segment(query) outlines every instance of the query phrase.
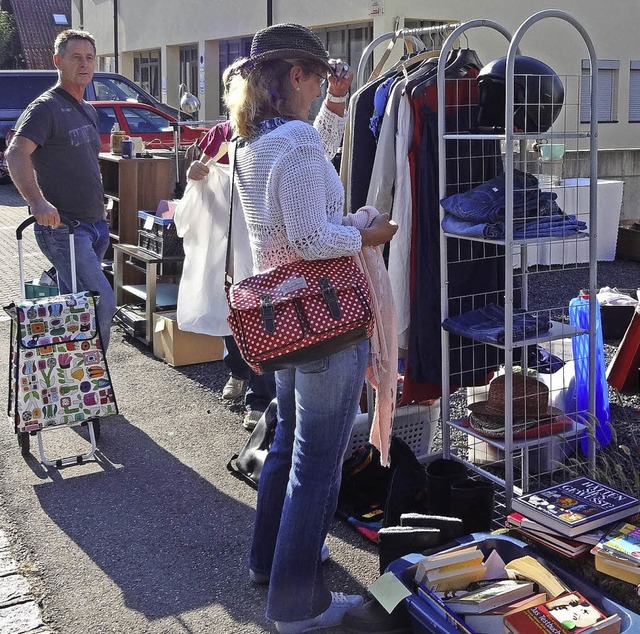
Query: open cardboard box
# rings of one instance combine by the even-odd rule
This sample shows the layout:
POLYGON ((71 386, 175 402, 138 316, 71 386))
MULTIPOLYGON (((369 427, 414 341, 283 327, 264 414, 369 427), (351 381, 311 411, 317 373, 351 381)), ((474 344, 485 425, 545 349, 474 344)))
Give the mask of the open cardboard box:
POLYGON ((223 339, 218 337, 183 331, 178 328, 176 311, 154 312, 153 319, 153 351, 155 356, 172 366, 179 366, 221 360, 223 356, 223 339))

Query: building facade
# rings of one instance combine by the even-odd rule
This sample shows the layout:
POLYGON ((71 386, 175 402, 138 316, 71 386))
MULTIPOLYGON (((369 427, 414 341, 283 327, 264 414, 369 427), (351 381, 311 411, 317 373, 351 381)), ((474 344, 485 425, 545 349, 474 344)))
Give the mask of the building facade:
MULTIPOLYGON (((640 129, 640 44, 636 31, 640 18, 640 4, 635 0, 618 0, 609 4, 600 0, 512 1, 483 0, 471 4, 465 0, 432 0, 428 3, 415 0, 326 0, 316 3, 294 0, 200 0, 178 3, 168 0, 73 0, 72 23, 95 34, 101 68, 115 70, 117 55, 117 69, 169 104, 178 105, 181 84, 201 99, 200 120, 212 120, 221 116, 220 81, 221 71, 236 57, 248 52, 252 35, 269 23, 296 22, 313 28, 324 41, 332 56, 344 58, 357 68, 363 51, 374 39, 400 28, 436 24, 450 24, 475 19, 493 20, 512 33, 530 15, 543 9, 559 8, 573 15, 586 30, 593 41, 598 59, 599 87, 598 116, 601 123, 599 134, 599 148, 636 148, 640 129)), ((533 26, 522 41, 521 53, 540 58, 562 75, 579 75, 588 72, 586 47, 577 31, 563 20, 550 19, 533 26)), ((474 47, 482 60, 487 62, 506 53, 506 39, 492 28, 472 29, 463 46, 474 47)), ((387 40, 375 47, 368 59, 368 70, 379 59, 387 45, 387 40)), ((391 59, 401 54, 403 47, 401 42, 394 47, 391 59)), ((437 41, 430 36, 422 36, 427 45, 437 46, 437 41)))

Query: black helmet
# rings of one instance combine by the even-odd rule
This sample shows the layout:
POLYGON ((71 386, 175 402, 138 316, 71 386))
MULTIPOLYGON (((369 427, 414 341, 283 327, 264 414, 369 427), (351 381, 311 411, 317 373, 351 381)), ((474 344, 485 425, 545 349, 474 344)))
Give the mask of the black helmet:
MULTIPOLYGON (((525 56, 516 56, 514 67, 514 127, 523 132, 530 133, 542 133, 549 129, 561 111, 564 98, 564 87, 559 77, 549 66, 537 59, 525 56)), ((482 68, 477 78, 479 86, 479 102, 478 125, 505 129, 505 83, 506 57, 502 57, 491 62, 482 68)))

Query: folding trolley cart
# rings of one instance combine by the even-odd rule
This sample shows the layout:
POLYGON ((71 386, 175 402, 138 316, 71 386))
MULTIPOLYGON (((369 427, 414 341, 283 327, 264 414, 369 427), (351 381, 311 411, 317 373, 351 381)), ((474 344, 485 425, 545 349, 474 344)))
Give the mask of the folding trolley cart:
POLYGON ((31 435, 37 436, 40 457, 43 464, 58 467, 80 463, 93 457, 100 431, 99 417, 119 413, 103 349, 96 317, 97 294, 90 291, 77 292, 74 232, 72 223, 63 221, 69 227, 72 294, 26 299, 25 292, 22 245, 22 234, 24 229, 35 222, 35 218, 29 216, 16 230, 20 284, 22 299, 3 308, 11 318, 11 330, 9 392, 7 415, 13 424, 24 457, 29 453, 31 435), (44 454, 42 432, 46 430, 77 425, 88 426, 91 449, 87 454, 50 460, 44 454))

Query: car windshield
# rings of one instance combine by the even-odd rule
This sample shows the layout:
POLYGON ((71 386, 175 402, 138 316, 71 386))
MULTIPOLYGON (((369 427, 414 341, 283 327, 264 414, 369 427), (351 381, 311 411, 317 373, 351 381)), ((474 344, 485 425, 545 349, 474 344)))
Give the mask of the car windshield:
POLYGON ((96 99, 102 101, 109 101, 113 100, 122 101, 138 101, 139 95, 133 88, 124 82, 108 78, 99 78, 94 76, 94 84, 96 95, 96 99))
POLYGON ((131 134, 144 133, 172 132, 173 129, 168 119, 158 113, 141 108, 128 107, 122 107, 122 113, 127 121, 129 129, 131 134))

